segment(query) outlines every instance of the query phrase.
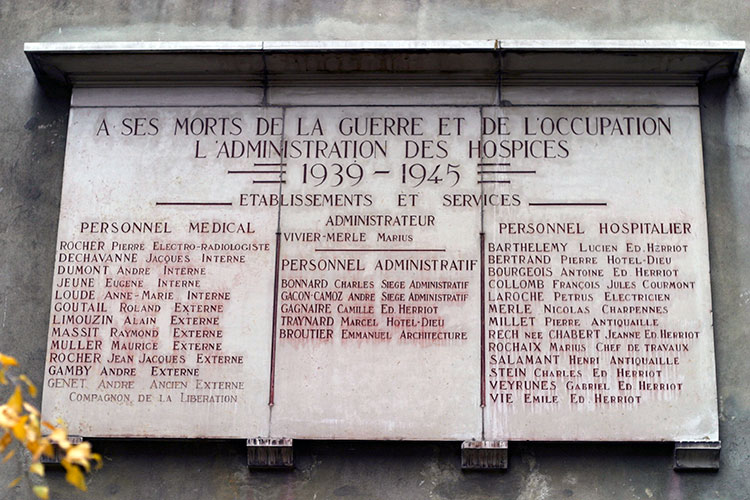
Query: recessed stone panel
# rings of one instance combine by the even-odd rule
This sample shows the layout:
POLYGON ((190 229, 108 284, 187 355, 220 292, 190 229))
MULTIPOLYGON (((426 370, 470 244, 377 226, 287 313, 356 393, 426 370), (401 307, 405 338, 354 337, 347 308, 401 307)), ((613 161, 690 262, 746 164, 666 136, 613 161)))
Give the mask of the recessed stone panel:
POLYGON ((265 433, 268 421, 267 399, 277 207, 248 207, 242 197, 279 191, 279 160, 270 144, 277 140, 270 125, 280 121, 280 111, 257 108, 75 108, 71 110, 55 268, 43 407, 50 418, 61 417, 69 424, 70 433, 88 436, 196 437, 240 437, 265 433), (248 144, 261 144, 255 152, 248 152, 248 144))
POLYGON ((487 439, 534 440, 642 440, 717 439, 718 429, 700 129, 696 107, 529 107, 521 109, 484 108, 485 120, 504 123, 507 136, 485 129, 484 142, 486 194, 512 193, 515 206, 492 206, 485 210, 486 251, 485 294, 487 324, 485 345, 486 433, 487 439), (503 140, 510 141, 512 154, 503 153, 503 140))
POLYGON ((275 394, 272 424, 274 434, 310 438, 381 439, 467 439, 481 433, 479 402, 480 309, 480 208, 476 203, 480 190, 476 175, 476 160, 471 161, 466 144, 479 140, 479 109, 427 107, 310 107, 286 109, 285 124, 287 182, 284 186, 281 219, 279 304, 276 335, 275 394))
POLYGON ((511 88, 513 107, 466 105, 485 101, 487 86, 474 102, 467 86, 454 96, 445 88, 419 96, 386 86, 360 100, 349 86, 339 106, 330 88, 318 95, 313 84, 300 92, 288 90, 156 90, 76 91, 70 120, 54 278, 43 407, 49 418, 63 417, 72 433, 86 436, 143 437, 470 440, 714 440, 719 439, 699 114, 693 90, 682 90, 677 98, 664 88, 645 96, 635 89, 511 88), (280 106, 246 106, 269 99, 280 106))

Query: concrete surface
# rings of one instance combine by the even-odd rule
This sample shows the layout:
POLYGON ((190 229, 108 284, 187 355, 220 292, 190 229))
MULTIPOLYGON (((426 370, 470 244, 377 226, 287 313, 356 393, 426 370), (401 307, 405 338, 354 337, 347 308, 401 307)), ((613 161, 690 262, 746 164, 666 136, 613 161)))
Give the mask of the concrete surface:
MULTIPOLYGON (((272 499, 318 498, 430 499, 742 499, 750 497, 748 458, 750 349, 745 342, 750 316, 750 88, 750 71, 746 62, 735 80, 711 83, 701 89, 701 100, 720 408, 722 467, 719 473, 676 473, 671 470, 671 446, 615 444, 511 444, 510 471, 503 473, 462 473, 459 468, 458 444, 360 443, 297 443, 296 450, 297 469, 292 472, 247 472, 244 443, 94 442, 95 447, 106 456, 106 467, 91 478, 89 494, 80 495, 64 484, 61 472, 49 472, 54 498, 174 499, 233 498, 272 499)), ((21 49, 25 41, 60 41, 219 40, 560 38, 565 39, 746 39, 750 28, 750 11, 745 0, 624 1, 540 0, 477 1, 441 0, 364 2, 352 0, 226 2, 166 0, 133 1, 0 0, 0 87, 3 95, 0 123, 0 350, 16 354, 33 380, 42 380, 68 107, 67 97, 46 95, 38 85, 21 49)), ((19 475, 22 463, 14 459, 0 467, 0 485, 19 475)), ((15 490, 0 489, 0 498, 21 499, 34 497, 23 486, 15 490)))

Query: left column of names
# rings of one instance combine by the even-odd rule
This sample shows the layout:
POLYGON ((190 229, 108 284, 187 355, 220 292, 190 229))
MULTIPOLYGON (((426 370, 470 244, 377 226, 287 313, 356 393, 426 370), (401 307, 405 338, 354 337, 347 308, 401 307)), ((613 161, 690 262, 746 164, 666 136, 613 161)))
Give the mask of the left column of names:
POLYGON ((256 107, 89 107, 71 108, 53 285, 43 407, 48 418, 61 417, 70 424, 70 433, 87 436, 198 437, 245 437, 265 434, 268 423, 268 388, 278 207, 247 206, 242 197, 279 195, 283 173, 278 152, 282 125, 281 110, 256 107))

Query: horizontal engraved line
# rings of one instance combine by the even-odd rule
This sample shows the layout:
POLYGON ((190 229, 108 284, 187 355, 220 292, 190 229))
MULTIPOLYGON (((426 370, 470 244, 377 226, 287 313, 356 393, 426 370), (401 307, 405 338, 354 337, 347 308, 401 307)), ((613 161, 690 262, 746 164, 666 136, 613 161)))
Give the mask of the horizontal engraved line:
POLYGON ((271 180, 253 180, 253 184, 285 184, 286 182, 287 181, 271 180))
POLYGON ((233 202, 156 202, 156 206, 232 206, 233 202))
POLYGON ((528 205, 531 206, 606 206, 609 204, 606 202, 529 202, 528 205))
POLYGON ((487 183, 494 183, 509 184, 512 182, 509 180, 479 180, 476 182, 480 184, 487 183))
POLYGON ((536 174, 536 170, 508 170, 506 171, 500 170, 498 171, 478 171, 479 174, 536 174))
POLYGON ((508 163, 478 163, 477 166, 509 166, 512 164, 508 163))
POLYGON ((286 174, 286 170, 278 171, 280 170, 230 170, 226 172, 229 174, 277 174, 281 173, 282 174, 286 174))

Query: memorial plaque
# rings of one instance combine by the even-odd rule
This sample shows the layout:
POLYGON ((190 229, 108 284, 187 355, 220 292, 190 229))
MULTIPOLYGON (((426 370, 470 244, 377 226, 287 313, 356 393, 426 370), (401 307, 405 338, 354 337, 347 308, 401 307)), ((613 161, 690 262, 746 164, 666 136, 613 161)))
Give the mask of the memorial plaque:
MULTIPOLYGON (((441 93, 440 106, 387 103, 387 91, 360 105, 315 104, 313 85, 300 96, 279 94, 278 106, 237 106, 224 96, 221 106, 200 105, 211 93, 195 91, 197 105, 161 106, 127 89, 110 105, 108 93, 71 110, 53 292, 44 396, 44 411, 65 418, 72 432, 87 436, 252 437, 327 439, 520 440, 718 440, 718 427, 699 113, 691 91, 653 93, 649 102, 638 89, 535 90, 516 87, 509 94, 516 106, 446 105, 451 94, 441 93)), ((180 90, 171 102, 169 89, 157 92, 167 103, 190 101, 191 91, 180 90)))

